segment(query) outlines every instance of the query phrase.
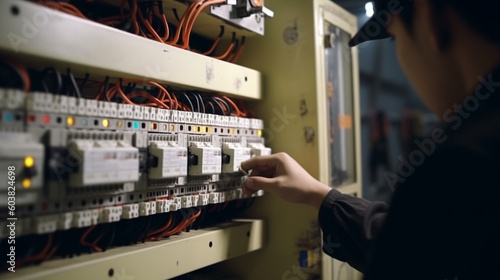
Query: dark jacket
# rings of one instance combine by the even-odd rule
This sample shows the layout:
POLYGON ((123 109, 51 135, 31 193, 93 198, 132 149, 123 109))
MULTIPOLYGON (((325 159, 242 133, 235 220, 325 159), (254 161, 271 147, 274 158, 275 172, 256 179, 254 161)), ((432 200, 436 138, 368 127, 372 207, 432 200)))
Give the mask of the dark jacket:
POLYGON ((490 74, 478 78, 478 88, 460 104, 456 104, 445 113, 443 126, 434 129, 429 137, 418 145, 418 149, 409 154, 409 158, 401 159, 397 171, 385 173, 388 184, 396 186, 390 205, 379 202, 372 202, 342 194, 334 189, 325 198, 319 212, 319 219, 323 232, 324 252, 333 257, 348 263, 365 274, 365 279, 447 279, 451 280, 474 279, 500 279, 500 67, 490 74))

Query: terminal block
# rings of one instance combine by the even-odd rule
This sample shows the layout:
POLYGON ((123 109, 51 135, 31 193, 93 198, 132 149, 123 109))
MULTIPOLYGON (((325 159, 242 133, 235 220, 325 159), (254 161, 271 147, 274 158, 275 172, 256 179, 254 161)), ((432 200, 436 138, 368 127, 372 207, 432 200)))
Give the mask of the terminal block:
POLYGON ((206 175, 217 174, 221 173, 221 169, 222 153, 221 148, 215 147, 210 143, 206 142, 191 142, 189 148, 190 157, 189 160, 189 175, 195 176, 198 175, 206 175))
POLYGON ((239 171, 239 167, 242 162, 250 159, 251 155, 251 149, 246 147, 242 147, 241 143, 223 143, 222 152, 223 150, 222 163, 222 173, 234 173, 239 171))
POLYGON ((265 147, 264 144, 258 143, 249 143, 248 146, 251 150, 251 157, 256 156, 271 155, 271 148, 265 147))
POLYGON ((72 187, 82 187, 96 185, 132 182, 138 181, 139 177, 139 150, 122 141, 88 140, 72 140, 69 144, 69 154, 78 161, 78 165, 77 172, 70 175, 69 185, 72 187))
POLYGON ((156 179, 171 178, 187 176, 187 168, 188 164, 187 149, 186 147, 180 147, 176 142, 164 142, 156 141, 150 143, 149 152, 153 158, 150 165, 149 174, 149 179, 156 179))

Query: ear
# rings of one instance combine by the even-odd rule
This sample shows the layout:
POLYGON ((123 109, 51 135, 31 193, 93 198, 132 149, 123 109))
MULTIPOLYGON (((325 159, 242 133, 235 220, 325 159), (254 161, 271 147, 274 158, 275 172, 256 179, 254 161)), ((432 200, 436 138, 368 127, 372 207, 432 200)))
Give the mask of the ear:
MULTIPOLYGON (((427 37, 428 42, 433 50, 441 53, 446 51, 450 47, 452 39, 450 26, 449 23, 449 19, 447 11, 446 12, 447 7, 429 0, 418 0, 414 1, 415 9, 415 15, 418 15, 418 19, 414 19, 414 22, 419 21, 418 25, 417 23, 418 28, 422 28, 423 36, 427 37)), ((413 32, 419 32, 415 28, 413 32)))

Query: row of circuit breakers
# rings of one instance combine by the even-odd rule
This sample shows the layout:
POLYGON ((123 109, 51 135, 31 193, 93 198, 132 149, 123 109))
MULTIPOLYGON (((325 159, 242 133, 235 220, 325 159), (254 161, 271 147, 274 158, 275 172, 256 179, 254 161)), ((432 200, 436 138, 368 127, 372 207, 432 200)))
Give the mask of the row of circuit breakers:
MULTIPOLYGON (((3 186, 9 180, 8 171, 15 168, 15 208, 17 220, 16 235, 41 234, 134 218, 237 199, 245 198, 240 186, 245 175, 239 170, 239 164, 253 156, 270 154, 271 150, 264 145, 262 120, 229 116, 161 109, 36 92, 28 93, 12 89, 0 89, 0 181, 3 186)), ((6 187, 2 187, 0 202, 1 215, 7 215, 9 206, 6 187)), ((6 230, 6 225, 0 225, 2 231, 6 230)))

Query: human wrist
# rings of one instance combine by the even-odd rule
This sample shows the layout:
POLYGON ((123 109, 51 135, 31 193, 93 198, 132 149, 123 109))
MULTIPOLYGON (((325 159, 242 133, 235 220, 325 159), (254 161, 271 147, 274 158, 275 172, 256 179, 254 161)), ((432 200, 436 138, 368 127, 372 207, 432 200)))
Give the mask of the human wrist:
POLYGON ((308 196, 309 199, 305 203, 309 205, 319 209, 322 205, 323 201, 332 188, 318 181, 311 187, 311 192, 308 196))

